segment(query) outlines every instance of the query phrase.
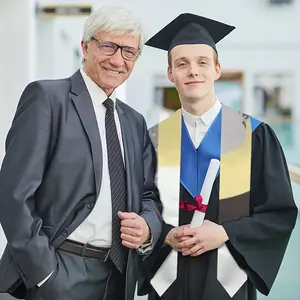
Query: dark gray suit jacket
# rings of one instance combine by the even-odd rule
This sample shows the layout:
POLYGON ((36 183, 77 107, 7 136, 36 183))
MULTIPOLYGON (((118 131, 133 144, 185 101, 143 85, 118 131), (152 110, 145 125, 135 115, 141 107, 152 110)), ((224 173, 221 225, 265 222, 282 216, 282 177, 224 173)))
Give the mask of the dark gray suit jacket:
MULTIPOLYGON (((0 262, 0 292, 8 292, 18 298, 24 297, 24 291, 35 286, 50 274, 56 267, 57 262, 55 250, 78 226, 88 216, 96 202, 101 187, 102 161, 102 153, 101 142, 92 102, 80 72, 78 70, 71 78, 33 82, 26 87, 19 102, 16 114, 6 140, 6 153, 0 173, 0 220, 8 242, 7 246, 0 262)), ((155 245, 161 233, 161 204, 154 180, 156 169, 156 156, 148 134, 144 118, 137 112, 117 99, 117 108, 121 125, 124 145, 128 195, 128 210, 144 217, 150 228, 155 245)), ((140 271, 141 256, 134 250, 130 250, 127 271, 127 299, 133 299, 136 278, 140 271)))

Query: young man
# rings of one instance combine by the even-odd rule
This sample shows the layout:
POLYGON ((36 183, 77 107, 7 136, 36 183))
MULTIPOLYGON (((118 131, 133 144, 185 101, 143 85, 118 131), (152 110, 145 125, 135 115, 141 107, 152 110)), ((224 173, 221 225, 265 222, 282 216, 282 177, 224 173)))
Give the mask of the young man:
POLYGON ((130 76, 144 44, 143 35, 140 22, 125 8, 104 7, 94 12, 86 21, 83 32, 82 49, 84 60, 83 67, 67 79, 37 81, 28 85, 21 97, 6 143, 6 153, 0 173, 0 221, 7 239, 8 243, 0 263, 0 292, 9 293, 18 298, 30 300, 97 300, 101 299, 122 300, 133 300, 137 276, 142 260, 152 249, 161 234, 161 206, 154 180, 156 169, 156 157, 144 119, 140 114, 116 98, 114 90, 130 76))
POLYGON ((266 124, 221 104, 215 94, 214 83, 221 75, 216 43, 232 31, 234 27, 191 14, 182 14, 159 32, 145 44, 168 51, 168 77, 175 85, 180 97, 182 108, 166 120, 150 129, 150 134, 157 151, 158 163, 157 180, 164 208, 163 218, 165 222, 160 240, 145 267, 147 279, 142 282, 140 294, 150 293, 148 299, 179 300, 248 300, 256 299, 256 288, 265 295, 269 293, 278 271, 297 217, 297 209, 294 202, 285 158, 280 145, 272 129, 266 124))

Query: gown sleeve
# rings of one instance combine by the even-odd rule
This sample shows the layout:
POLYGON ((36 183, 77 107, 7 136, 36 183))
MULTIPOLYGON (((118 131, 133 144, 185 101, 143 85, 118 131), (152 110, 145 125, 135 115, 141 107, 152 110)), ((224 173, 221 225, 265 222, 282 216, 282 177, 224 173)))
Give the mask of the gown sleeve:
POLYGON ((271 128, 266 124, 263 123, 253 132, 251 176, 251 190, 250 194, 251 212, 250 217, 243 217, 235 220, 224 222, 222 225, 226 231, 229 238, 227 246, 236 261, 246 272, 251 281, 258 290, 263 294, 267 295, 270 291, 278 272, 284 256, 291 234, 296 222, 298 211, 294 201, 288 169, 284 154, 275 134, 271 128))
POLYGON ((142 271, 139 277, 138 284, 138 295, 146 295, 151 290, 150 281, 159 268, 172 250, 172 248, 167 245, 164 245, 164 241, 170 230, 174 228, 174 226, 166 223, 163 220, 162 232, 159 239, 154 248, 152 252, 143 263, 142 271))

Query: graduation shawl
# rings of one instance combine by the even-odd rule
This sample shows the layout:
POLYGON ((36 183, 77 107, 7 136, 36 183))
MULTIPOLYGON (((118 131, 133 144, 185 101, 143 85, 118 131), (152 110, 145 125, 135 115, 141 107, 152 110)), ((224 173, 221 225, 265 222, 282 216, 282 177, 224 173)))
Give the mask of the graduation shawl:
MULTIPOLYGON (((214 159, 220 160, 220 168, 217 174, 218 191, 219 195, 213 197, 219 199, 217 223, 222 224, 230 238, 231 243, 236 247, 235 252, 241 250, 241 254, 231 255, 232 249, 227 250, 228 243, 221 246, 217 251, 213 251, 209 260, 209 270, 203 269, 198 272, 207 273, 202 299, 207 299, 205 294, 212 295, 210 281, 215 282, 214 275, 229 298, 238 299, 248 299, 239 296, 245 293, 245 283, 250 276, 251 280, 262 293, 267 294, 276 276, 292 229, 297 215, 292 197, 289 182, 284 185, 287 198, 286 203, 276 204, 276 196, 259 210, 263 211, 271 208, 274 204, 282 207, 282 213, 286 214, 282 220, 286 236, 278 246, 277 256, 269 270, 263 268, 261 263, 253 261, 255 254, 251 247, 245 248, 248 238, 259 240, 261 236, 251 237, 249 223, 253 224, 253 236, 259 230, 265 230, 265 224, 260 219, 265 218, 265 223, 274 222, 275 214, 262 215, 252 221, 248 217, 254 213, 250 205, 251 151, 253 131, 258 127, 260 132, 270 139, 275 140, 266 129, 266 125, 255 119, 223 105, 220 112, 210 127, 197 150, 193 145, 182 117, 181 109, 177 111, 169 118, 150 129, 150 136, 157 151, 158 163, 157 182, 164 208, 163 217, 167 228, 179 225, 179 217, 184 213, 183 209, 206 210, 199 202, 202 187, 210 161, 214 159), (243 234, 241 230, 245 232, 245 243, 235 240, 243 234), (251 272, 240 266, 249 262, 252 268, 251 272), (241 222, 240 226, 231 221, 241 222), (237 263, 238 255, 242 256, 237 263), (188 202, 185 207, 184 202, 188 202), (184 201, 189 197, 188 201, 184 201)), ((151 277, 151 284, 159 296, 164 295, 177 276, 177 252, 173 250, 164 258, 160 254, 156 260, 158 266, 151 277)), ((276 143, 272 156, 267 144, 266 149, 275 160, 283 155, 276 143)), ((278 229, 270 226, 269 232, 264 232, 265 238, 272 238, 278 229)), ((278 164, 282 166, 281 177, 286 178, 285 164, 277 160, 278 164)), ((267 255, 260 251, 265 264, 269 264, 267 255)), ((216 286, 214 292, 218 297, 225 292, 220 292, 216 286)), ((270 246, 265 244, 266 251, 270 251, 270 246)), ((196 280, 197 287, 197 279, 192 276, 192 280, 196 280)), ((216 192, 216 186, 212 189, 216 192)), ((258 246, 254 242, 253 247, 258 246)))

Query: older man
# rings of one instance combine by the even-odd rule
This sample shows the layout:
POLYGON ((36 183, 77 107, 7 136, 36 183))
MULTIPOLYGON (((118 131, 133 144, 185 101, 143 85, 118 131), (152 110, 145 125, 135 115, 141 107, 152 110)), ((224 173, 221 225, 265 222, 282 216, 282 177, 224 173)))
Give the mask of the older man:
POLYGON ((0 291, 9 293, 17 298, 53 300, 68 300, 133 299, 136 279, 141 259, 150 253, 161 233, 161 205, 154 179, 156 168, 155 152, 149 138, 144 118, 138 113, 115 97, 114 90, 130 76, 144 42, 140 23, 126 9, 106 7, 94 12, 86 21, 81 44, 84 58, 83 68, 69 78, 58 80, 37 81, 28 85, 22 95, 6 143, 6 153, 0 174, 0 218, 8 243, 0 263, 0 291))

